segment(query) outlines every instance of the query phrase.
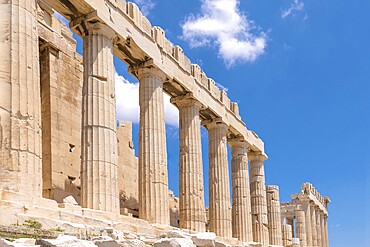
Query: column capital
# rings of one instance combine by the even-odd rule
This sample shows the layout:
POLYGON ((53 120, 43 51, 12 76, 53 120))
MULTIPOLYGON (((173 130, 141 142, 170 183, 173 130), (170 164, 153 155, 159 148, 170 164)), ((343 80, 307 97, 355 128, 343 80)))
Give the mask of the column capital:
POLYGON ((222 118, 213 118, 215 119, 207 120, 202 121, 202 125, 208 130, 210 130, 214 128, 219 127, 223 128, 227 131, 229 127, 230 126, 223 122, 222 118))
POLYGON ((249 151, 251 152, 248 152, 248 156, 249 160, 254 161, 264 161, 268 159, 267 155, 259 151, 257 152, 253 151, 249 151))
POLYGON ((231 148, 248 148, 250 146, 248 142, 246 142, 245 138, 241 136, 236 136, 238 137, 228 139, 228 143, 231 148))
POLYGON ((326 196, 325 198, 324 196, 324 201, 326 209, 328 206, 328 204, 332 203, 331 202, 330 198, 326 196))
POLYGON ((197 106, 198 108, 202 108, 203 105, 197 100, 195 98, 192 93, 189 93, 187 94, 175 97, 172 97, 170 100, 171 103, 175 105, 179 108, 180 108, 188 106, 197 106))
POLYGON ((299 199, 302 204, 306 205, 310 205, 312 201, 311 200, 309 197, 303 196, 305 197, 300 196, 299 199))
POLYGON ((70 23, 70 27, 72 31, 77 33, 81 35, 83 37, 90 35, 98 34, 103 35, 113 40, 117 37, 116 32, 111 28, 105 24, 96 19, 94 19, 93 13, 91 13, 75 19, 73 19, 70 23))
POLYGON ((135 76, 140 80, 144 79, 142 78, 153 76, 160 79, 163 83, 164 82, 167 80, 167 74, 162 71, 162 70, 155 66, 152 59, 149 60, 139 64, 134 65, 129 67, 129 72, 135 76))

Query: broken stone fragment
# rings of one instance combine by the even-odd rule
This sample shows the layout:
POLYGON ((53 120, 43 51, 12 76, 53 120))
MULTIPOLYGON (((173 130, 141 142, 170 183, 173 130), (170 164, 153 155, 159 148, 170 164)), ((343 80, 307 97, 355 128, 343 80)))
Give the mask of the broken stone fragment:
POLYGON ((199 233, 192 235, 192 240, 196 246, 201 247, 213 247, 215 246, 216 234, 211 232, 206 232, 202 233, 199 233))
POLYGON ((38 239, 36 242, 36 244, 44 247, 62 247, 66 246, 73 247, 96 247, 96 246, 93 242, 89 241, 81 240, 74 236, 61 235, 56 239, 38 239))
POLYGON ((75 205, 79 205, 78 204, 74 197, 70 195, 71 196, 68 196, 63 199, 63 203, 75 205))
POLYGON ((164 238, 157 241, 153 244, 153 247, 196 247, 193 243, 191 239, 185 238, 164 238))
POLYGON ((165 232, 160 235, 160 238, 191 238, 191 235, 185 232, 176 230, 173 230, 165 232))

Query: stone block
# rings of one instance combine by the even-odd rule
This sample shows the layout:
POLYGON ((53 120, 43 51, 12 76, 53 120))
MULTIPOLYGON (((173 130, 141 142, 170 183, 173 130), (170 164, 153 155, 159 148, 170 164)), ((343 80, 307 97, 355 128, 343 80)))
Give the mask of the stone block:
POLYGON ((19 202, 3 201, 2 199, 0 202, 0 225, 7 225, 18 224, 18 220, 17 215, 20 213, 24 213, 25 209, 23 204, 19 202))
POLYGON ((199 247, 214 247, 215 245, 216 236, 215 233, 209 232, 205 232, 203 233, 199 233, 192 235, 192 240, 195 245, 199 247))
POLYGON ((59 203, 58 205, 61 209, 63 211, 67 213, 75 214, 80 215, 82 215, 82 207, 78 205, 74 205, 67 203, 59 203))
POLYGON ((153 32, 153 36, 154 40, 160 48, 164 48, 165 46, 165 33, 163 29, 157 26, 155 26, 152 28, 153 32))
POLYGON ((220 94, 220 98, 221 102, 225 105, 227 109, 230 109, 230 100, 227 95, 227 92, 224 90, 222 90, 220 94))
POLYGON ((239 108, 238 103, 234 102, 231 102, 230 105, 230 110, 237 116, 239 116, 239 108))
POLYGON ((202 71, 199 65, 197 64, 191 64, 191 73, 195 80, 199 83, 201 83, 201 75, 202 71))
POLYGON ((38 239, 36 242, 36 244, 38 244, 42 246, 55 247, 70 246, 89 247, 96 247, 96 246, 93 242, 89 241, 81 240, 74 236, 59 235, 57 239, 38 239))
POLYGON ((184 65, 184 54, 183 49, 179 46, 177 45, 173 47, 173 56, 177 62, 178 62, 181 67, 185 66, 184 65))
POLYGON ((126 13, 127 4, 126 0, 116 0, 116 6, 125 13, 126 13))
POLYGON ((107 220, 113 220, 117 217, 115 215, 109 212, 102 211, 98 210, 89 209, 87 208, 83 208, 82 211, 82 215, 88 217, 100 219, 107 220))
POLYGON ((142 16, 142 26, 143 30, 147 35, 151 37, 151 34, 152 26, 149 20, 144 16, 142 16))
POLYGON ((183 238, 165 238, 157 241, 153 244, 153 247, 195 247, 195 246, 191 239, 183 238))
POLYGON ((191 238, 192 236, 190 234, 183 231, 177 230, 169 230, 171 231, 164 232, 160 234, 160 238, 191 238))
POLYGON ((127 5, 127 13, 131 18, 138 28, 139 27, 141 30, 142 26, 142 14, 139 8, 136 4, 132 2, 128 2, 127 5))
POLYGON ((186 56, 184 54, 184 67, 183 65, 184 70, 190 74, 191 72, 191 63, 190 59, 186 56))
POLYGON ((148 247, 150 246, 141 241, 136 239, 137 240, 129 240, 123 241, 119 243, 121 247, 148 247))
POLYGON ((166 38, 165 37, 164 44, 164 49, 165 53, 166 53, 172 56, 172 50, 173 44, 166 38))

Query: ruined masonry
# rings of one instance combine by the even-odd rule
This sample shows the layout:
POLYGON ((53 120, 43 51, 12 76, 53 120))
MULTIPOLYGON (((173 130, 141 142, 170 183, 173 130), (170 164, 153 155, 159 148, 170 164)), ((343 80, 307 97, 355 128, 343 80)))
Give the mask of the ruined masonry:
POLYGON ((238 104, 230 100, 225 91, 221 91, 199 66, 190 62, 179 46, 173 46, 161 28, 152 25, 135 4, 124 0, 9 0, 0 2, 0 48, 3 55, 0 65, 0 227, 17 227, 31 221, 41 223, 44 229, 60 229, 66 234, 89 237, 107 233, 135 234, 143 245, 164 246, 273 246, 328 247, 328 205, 331 199, 321 196, 311 183, 304 183, 299 193, 292 195, 292 202, 280 203, 278 186, 266 186, 264 162, 267 158, 262 140, 252 131, 248 129, 239 114, 238 104), (128 65, 129 72, 139 80, 140 115, 139 142, 139 154, 136 158, 132 140, 132 123, 125 122, 116 123, 116 98, 113 56, 117 57, 128 65), (180 163, 179 188, 180 195, 177 199, 168 188, 167 155, 163 91, 171 96, 171 101, 179 110, 180 163), (204 188, 202 156, 201 125, 209 132, 209 188, 204 188), (83 57, 76 53, 76 42, 71 32, 83 38, 83 57), (56 11, 71 22, 68 28, 53 16, 56 11), (231 172, 228 167, 228 144, 232 151, 231 172), (209 192, 209 207, 205 207, 204 190, 209 192))

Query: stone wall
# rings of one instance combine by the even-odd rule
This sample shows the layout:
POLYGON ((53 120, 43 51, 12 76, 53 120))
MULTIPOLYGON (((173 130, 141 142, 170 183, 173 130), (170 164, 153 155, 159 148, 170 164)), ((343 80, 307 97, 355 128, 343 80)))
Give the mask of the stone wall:
POLYGON ((135 155, 134 145, 132 139, 132 123, 127 121, 121 121, 117 129, 118 149, 118 176, 119 188, 120 200, 121 214, 125 214, 129 213, 138 218, 138 159, 135 155))
POLYGON ((81 130, 82 96, 82 82, 83 78, 82 57, 76 53, 76 42, 72 37, 72 32, 54 16, 52 10, 42 5, 38 9, 39 25, 40 69, 42 132, 42 144, 43 188, 43 196, 61 202, 67 196, 72 195, 78 203, 80 201, 81 130))

